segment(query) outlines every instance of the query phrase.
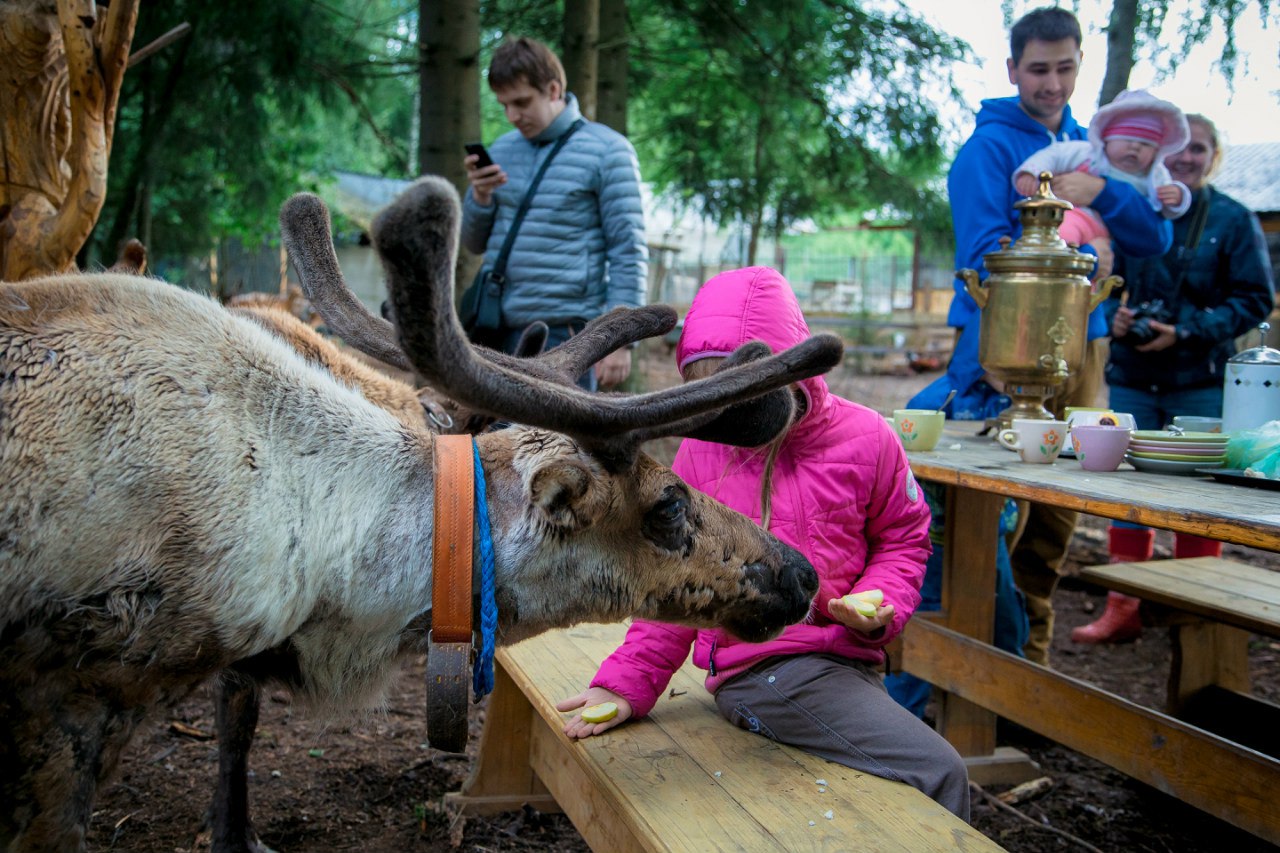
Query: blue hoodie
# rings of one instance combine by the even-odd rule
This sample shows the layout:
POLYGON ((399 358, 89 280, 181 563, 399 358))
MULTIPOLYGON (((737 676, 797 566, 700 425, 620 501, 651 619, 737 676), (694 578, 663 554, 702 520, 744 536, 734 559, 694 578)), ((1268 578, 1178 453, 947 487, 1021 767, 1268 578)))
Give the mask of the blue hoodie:
MULTIPOLYGON (((983 100, 974 132, 960 150, 947 177, 956 245, 956 269, 975 268, 985 280, 984 254, 1000 250, 999 240, 1006 235, 1016 240, 1022 232, 1014 205, 1021 197, 1012 184, 1012 173, 1029 155, 1055 141, 1087 139, 1087 130, 1076 122, 1068 105, 1064 109, 1059 132, 1056 136, 1022 110, 1017 96, 983 100)), ((909 405, 937 406, 952 387, 960 391, 948 415, 958 419, 979 419, 997 414, 1008 402, 984 384, 974 387, 985 372, 978 360, 979 309, 960 279, 955 279, 956 292, 949 311, 948 324, 964 330, 945 376, 918 394, 909 405)), ((1134 257, 1161 255, 1171 246, 1172 233, 1170 223, 1154 215, 1146 199, 1129 185, 1110 179, 1090 207, 1103 218, 1121 252, 1134 257)), ((1088 339, 1108 334, 1101 307, 1089 317, 1088 339)))

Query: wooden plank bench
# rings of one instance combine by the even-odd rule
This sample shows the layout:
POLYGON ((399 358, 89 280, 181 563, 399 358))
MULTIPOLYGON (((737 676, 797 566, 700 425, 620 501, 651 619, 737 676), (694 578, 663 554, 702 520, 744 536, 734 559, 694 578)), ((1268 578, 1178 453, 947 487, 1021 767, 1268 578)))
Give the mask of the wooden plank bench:
POLYGON ((624 639, 624 625, 586 625, 549 633, 500 650, 477 762, 461 791, 446 798, 452 807, 469 814, 519 809, 524 802, 544 810, 563 810, 595 852, 620 853, 631 851, 826 851, 856 849, 874 851, 997 851, 1003 849, 911 787, 857 772, 732 726, 722 718, 702 683, 704 674, 688 663, 673 678, 669 692, 649 716, 580 742, 570 741, 561 730, 566 717, 553 704, 584 689, 601 661, 624 639))
POLYGON ((1201 557, 1091 566, 1081 569, 1081 579, 1145 600, 1147 621, 1169 626, 1172 654, 1166 711, 1272 755, 1280 756, 1280 708, 1248 695, 1251 687, 1248 658, 1249 634, 1280 637, 1280 573, 1221 558, 1201 557))

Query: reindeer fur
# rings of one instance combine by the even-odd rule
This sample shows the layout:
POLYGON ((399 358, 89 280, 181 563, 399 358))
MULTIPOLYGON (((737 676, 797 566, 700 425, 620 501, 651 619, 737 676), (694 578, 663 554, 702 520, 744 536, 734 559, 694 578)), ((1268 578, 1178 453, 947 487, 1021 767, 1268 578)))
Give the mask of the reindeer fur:
MULTIPOLYGON (((12 851, 81 850, 96 787, 110 773, 146 712, 182 696, 225 667, 281 678, 302 698, 332 710, 366 705, 380 695, 399 651, 414 645, 429 619, 433 435, 377 405, 260 325, 211 301, 156 281, 126 275, 69 275, 0 286, 0 767, 0 845, 12 851)), ((570 436, 532 425, 479 436, 495 543, 500 642, 512 642, 553 627, 635 615, 701 626, 722 625, 750 639, 764 639, 806 615, 817 577, 798 553, 699 493, 633 448, 646 430, 606 412, 603 444, 594 444, 579 392, 539 387, 531 396, 544 410, 528 414, 508 397, 529 394, 507 362, 454 373, 438 364, 434 344, 472 360, 455 339, 403 348, 420 375, 439 379, 443 393, 495 415, 519 407, 523 422, 553 428, 570 408, 570 436)), ((726 372, 723 395, 705 381, 682 395, 639 395, 633 404, 657 405, 670 429, 830 366, 825 343, 779 371, 776 357, 726 372)), ((454 317, 442 317, 453 279, 432 266, 433 254, 381 233, 381 252, 421 258, 422 271, 388 268, 397 318, 434 313, 446 336, 461 336, 454 317)), ((400 232, 399 240, 456 248, 456 193, 439 180, 424 190, 453 200, 421 236, 400 232)))

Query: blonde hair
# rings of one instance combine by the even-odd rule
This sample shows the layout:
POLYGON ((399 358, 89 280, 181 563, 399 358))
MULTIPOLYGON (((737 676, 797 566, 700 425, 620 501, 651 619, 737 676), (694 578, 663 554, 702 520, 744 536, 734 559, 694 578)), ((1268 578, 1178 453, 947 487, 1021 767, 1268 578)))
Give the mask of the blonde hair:
MULTIPOLYGON (((799 406, 793 406, 788 422, 775 438, 762 447, 752 448, 739 448, 745 456, 743 462, 763 452, 764 465, 761 477, 760 496, 761 517, 760 527, 768 531, 771 517, 772 477, 777 458, 788 434, 800 414, 799 406)), ((716 372, 724 360, 724 357, 707 357, 686 363, 681 369, 683 380, 690 381, 705 378, 716 372)), ((721 474, 721 481, 729 472, 727 468, 721 474)))
POLYGON ((1202 114, 1194 113, 1188 113, 1184 115, 1189 124, 1198 124, 1208 133, 1213 149, 1213 154, 1206 169, 1204 179, 1206 181, 1220 170, 1225 154, 1225 150, 1220 133, 1215 123, 1202 114))

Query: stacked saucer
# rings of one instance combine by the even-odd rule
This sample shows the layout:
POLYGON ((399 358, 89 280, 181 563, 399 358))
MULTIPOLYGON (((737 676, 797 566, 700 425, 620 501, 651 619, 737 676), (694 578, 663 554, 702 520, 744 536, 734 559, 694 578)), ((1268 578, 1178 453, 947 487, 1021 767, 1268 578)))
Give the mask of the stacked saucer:
POLYGON ((1222 467, 1225 461, 1225 452, 1229 436, 1224 434, 1200 432, 1134 431, 1125 458, 1137 470, 1153 473, 1176 474, 1197 474, 1197 469, 1222 467))

